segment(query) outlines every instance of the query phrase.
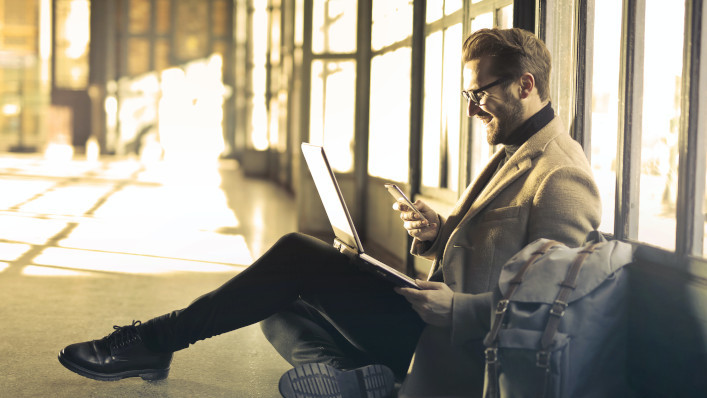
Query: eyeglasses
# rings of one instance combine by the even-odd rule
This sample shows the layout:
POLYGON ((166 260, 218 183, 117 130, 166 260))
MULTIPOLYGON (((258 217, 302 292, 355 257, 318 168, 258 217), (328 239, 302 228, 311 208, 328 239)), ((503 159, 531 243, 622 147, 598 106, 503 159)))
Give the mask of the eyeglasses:
POLYGON ((480 93, 504 82, 510 79, 509 77, 503 77, 492 82, 484 86, 474 90, 466 90, 462 91, 462 96, 468 101, 472 101, 476 106, 481 106, 481 101, 483 97, 480 93))

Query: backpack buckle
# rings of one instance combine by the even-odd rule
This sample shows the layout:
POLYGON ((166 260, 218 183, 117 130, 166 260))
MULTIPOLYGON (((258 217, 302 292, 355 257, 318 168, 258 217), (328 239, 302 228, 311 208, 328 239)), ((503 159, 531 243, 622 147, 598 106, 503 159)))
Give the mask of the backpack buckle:
POLYGON ((486 363, 491 364, 496 363, 498 359, 497 354, 497 348, 493 347, 492 347, 485 349, 485 355, 486 363))
POLYGON ((549 312, 553 315, 559 317, 560 317, 564 316, 568 303, 565 302, 558 299, 554 303, 551 308, 549 312))
POLYGON ((509 302, 510 301, 506 299, 502 299, 497 303, 496 312, 497 315, 500 315, 506 312, 509 302))
POLYGON ((546 351, 542 350, 544 351, 538 351, 536 354, 536 366, 541 368, 545 368, 545 369, 549 368, 550 362, 550 351, 546 351))

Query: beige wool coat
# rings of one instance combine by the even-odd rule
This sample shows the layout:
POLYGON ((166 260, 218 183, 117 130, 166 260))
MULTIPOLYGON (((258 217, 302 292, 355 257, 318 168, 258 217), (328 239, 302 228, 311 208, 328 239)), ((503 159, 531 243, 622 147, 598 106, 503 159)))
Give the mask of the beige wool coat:
POLYGON ((414 241, 411 252, 434 261, 430 280, 442 280, 454 291, 451 328, 441 328, 428 325, 421 335, 409 373, 399 393, 399 397, 480 397, 482 392, 484 366, 482 341, 490 328, 492 303, 491 294, 497 284, 503 264, 530 242, 540 238, 550 238, 574 247, 582 244, 588 232, 598 227, 601 213, 600 197, 589 164, 580 145, 569 136, 559 118, 555 116, 552 121, 526 141, 506 163, 493 175, 506 153, 503 149, 496 153, 474 182, 470 185, 447 218, 440 217, 441 229, 434 243, 414 241))

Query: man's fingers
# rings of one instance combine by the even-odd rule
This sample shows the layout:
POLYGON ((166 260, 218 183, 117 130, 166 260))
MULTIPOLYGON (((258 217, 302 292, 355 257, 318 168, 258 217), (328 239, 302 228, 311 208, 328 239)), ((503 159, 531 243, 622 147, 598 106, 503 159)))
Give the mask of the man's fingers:
POLYGON ((424 280, 416 279, 415 281, 418 286, 423 289, 436 289, 440 287, 438 282, 432 282, 424 280))
POLYGON ((396 288, 396 292, 404 296, 409 302, 414 304, 426 301, 425 294, 423 291, 417 289, 409 288, 396 288))
POLYGON ((434 224, 429 224, 428 222, 424 221, 416 221, 412 220, 414 221, 405 221, 403 225, 405 229, 410 230, 420 230, 424 229, 428 227, 434 226, 434 224))

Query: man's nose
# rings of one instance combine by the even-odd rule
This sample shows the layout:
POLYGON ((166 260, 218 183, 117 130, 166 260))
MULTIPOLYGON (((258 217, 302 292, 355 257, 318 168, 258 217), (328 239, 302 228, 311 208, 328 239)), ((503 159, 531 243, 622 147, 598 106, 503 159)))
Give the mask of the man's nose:
POLYGON ((472 117, 479 113, 481 109, 474 101, 468 100, 467 103, 467 115, 468 117, 472 117))

